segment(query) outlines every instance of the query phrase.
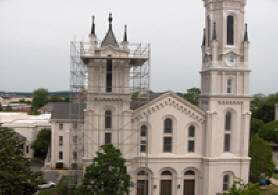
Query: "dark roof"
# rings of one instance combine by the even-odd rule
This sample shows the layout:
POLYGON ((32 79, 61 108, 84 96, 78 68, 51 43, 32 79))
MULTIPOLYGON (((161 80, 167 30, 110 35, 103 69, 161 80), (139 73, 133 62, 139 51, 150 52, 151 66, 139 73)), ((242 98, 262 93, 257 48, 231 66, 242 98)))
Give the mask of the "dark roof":
POLYGON ((163 94, 167 93, 166 92, 158 93, 150 92, 149 95, 149 97, 146 97, 142 98, 138 97, 132 98, 132 100, 130 104, 130 108, 131 110, 135 110, 142 106, 143 106, 149 102, 163 94))
POLYGON ((107 33, 101 44, 101 47, 108 46, 110 45, 118 48, 119 46, 115 36, 112 29, 112 23, 113 17, 112 19, 112 15, 110 12, 109 17, 109 28, 107 33))
POLYGON ((53 109, 51 115, 51 119, 75 119, 75 120, 79 119, 83 119, 84 117, 84 111, 85 105, 83 104, 74 103, 64 102, 56 102, 58 103, 53 103, 53 109))

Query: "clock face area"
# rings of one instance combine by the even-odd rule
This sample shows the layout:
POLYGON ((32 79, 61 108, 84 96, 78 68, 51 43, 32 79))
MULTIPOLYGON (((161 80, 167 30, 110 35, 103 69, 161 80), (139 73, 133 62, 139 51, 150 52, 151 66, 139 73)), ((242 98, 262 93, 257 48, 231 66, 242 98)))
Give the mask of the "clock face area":
POLYGON ((236 63, 236 55, 232 53, 228 53, 230 54, 226 55, 225 61, 227 66, 234 66, 236 63))

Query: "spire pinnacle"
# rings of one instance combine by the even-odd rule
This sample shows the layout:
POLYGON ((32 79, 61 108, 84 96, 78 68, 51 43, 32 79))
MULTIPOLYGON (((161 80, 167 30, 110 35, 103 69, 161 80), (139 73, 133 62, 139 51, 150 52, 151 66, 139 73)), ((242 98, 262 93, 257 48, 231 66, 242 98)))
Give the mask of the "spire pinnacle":
POLYGON ((217 40, 216 27, 216 22, 214 22, 213 27, 213 31, 212 40, 217 40))
POLYGON ((245 29, 244 38, 244 42, 248 42, 248 26, 249 25, 245 24, 245 29))
POLYGON ((95 35, 95 17, 93 14, 92 19, 91 33, 93 35, 95 35))
POLYGON ((113 19, 112 14, 110 11, 108 20, 109 22, 109 29, 112 29, 112 23, 113 19))
POLYGON ((123 41, 126 42, 127 42, 127 25, 125 25, 124 28, 124 36, 123 41))
POLYGON ((206 29, 204 27, 203 32, 203 37, 202 46, 205 46, 206 44, 206 29))

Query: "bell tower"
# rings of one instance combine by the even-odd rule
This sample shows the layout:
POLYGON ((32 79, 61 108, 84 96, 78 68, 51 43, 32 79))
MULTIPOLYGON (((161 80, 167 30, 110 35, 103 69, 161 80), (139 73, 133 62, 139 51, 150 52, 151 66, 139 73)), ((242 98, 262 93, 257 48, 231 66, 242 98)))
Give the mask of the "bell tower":
POLYGON ((228 173, 231 182, 233 177, 241 178, 244 182, 248 183, 249 167, 249 159, 248 155, 250 123, 250 106, 249 85, 249 76, 250 72, 248 55, 249 45, 247 26, 245 23, 245 12, 246 0, 203 0, 205 11, 205 27, 203 32, 201 78, 201 91, 200 106, 207 111, 206 138, 204 153, 206 163, 204 168, 206 176, 209 180, 204 183, 205 187, 205 191, 209 194, 221 193, 228 189, 224 189, 224 183, 223 176, 228 173), (233 163, 233 166, 226 166, 227 163, 233 163), (209 181, 216 181, 218 185, 213 184, 209 181))

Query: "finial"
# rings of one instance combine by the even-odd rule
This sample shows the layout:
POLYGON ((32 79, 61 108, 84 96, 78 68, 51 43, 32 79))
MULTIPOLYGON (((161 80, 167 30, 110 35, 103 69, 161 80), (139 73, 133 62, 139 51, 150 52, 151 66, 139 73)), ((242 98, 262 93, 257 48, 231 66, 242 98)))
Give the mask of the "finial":
POLYGON ((91 33, 93 35, 95 35, 95 17, 93 14, 92 19, 91 33))
POLYGON ((245 24, 245 29, 244 38, 244 42, 248 42, 248 26, 249 25, 245 24))
POLYGON ((212 40, 217 40, 216 29, 216 22, 214 22, 213 28, 214 26, 213 33, 212 40))
POLYGON ((112 23, 113 19, 111 11, 109 14, 109 20, 108 18, 109 22, 109 29, 112 29, 112 23))
POLYGON ((205 46, 206 44, 206 29, 204 27, 203 32, 203 37, 202 46, 205 46))
POLYGON ((123 41, 126 42, 127 42, 127 25, 125 25, 124 28, 124 36, 123 41))

